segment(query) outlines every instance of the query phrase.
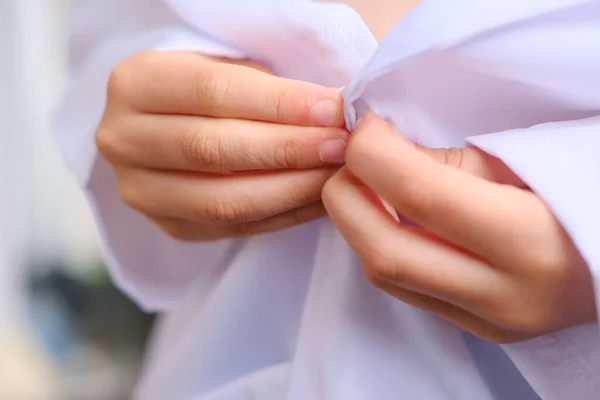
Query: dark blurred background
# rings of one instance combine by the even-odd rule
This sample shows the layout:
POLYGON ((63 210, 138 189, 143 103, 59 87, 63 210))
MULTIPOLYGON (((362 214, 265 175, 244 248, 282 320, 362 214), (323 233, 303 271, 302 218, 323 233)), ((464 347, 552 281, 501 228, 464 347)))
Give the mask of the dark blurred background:
POLYGON ((144 314, 112 285, 101 260, 97 240, 86 204, 73 179, 66 169, 50 136, 52 116, 68 78, 67 62, 68 0, 0 0, 0 400, 127 400, 139 370, 143 349, 153 320, 152 316, 144 314))

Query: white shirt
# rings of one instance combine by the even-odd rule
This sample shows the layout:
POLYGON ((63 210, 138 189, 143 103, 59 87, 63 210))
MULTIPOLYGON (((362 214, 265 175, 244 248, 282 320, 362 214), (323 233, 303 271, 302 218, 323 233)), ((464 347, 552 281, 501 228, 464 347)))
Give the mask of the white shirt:
POLYGON ((368 107, 389 118, 412 140, 431 147, 475 145, 500 158, 546 200, 587 259, 597 288, 600 274, 600 88, 600 0, 425 0, 396 26, 380 47, 358 14, 349 6, 300 0, 79 0, 74 15, 73 82, 58 116, 56 136, 65 157, 86 192, 95 215, 109 267, 117 284, 147 310, 163 312, 136 395, 137 399, 264 400, 516 399, 600 400, 600 341, 596 324, 574 328, 518 344, 498 346, 472 337, 437 317, 404 304, 368 285, 358 259, 328 219, 257 237, 208 243, 180 243, 167 237, 142 216, 127 208, 118 196, 114 173, 94 148, 93 134, 103 112, 105 83, 113 66, 126 56, 145 49, 185 49, 232 57, 250 57, 266 64, 282 76, 344 88, 348 126, 368 107))

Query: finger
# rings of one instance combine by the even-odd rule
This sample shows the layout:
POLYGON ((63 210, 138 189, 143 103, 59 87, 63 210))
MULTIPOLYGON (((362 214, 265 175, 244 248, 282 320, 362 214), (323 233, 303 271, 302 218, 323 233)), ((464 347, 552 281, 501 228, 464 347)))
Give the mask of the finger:
POLYGON ((511 343, 528 339, 537 335, 516 332, 500 327, 484 319, 465 310, 448 303, 422 294, 416 293, 388 283, 382 283, 379 288, 403 302, 417 308, 427 311, 444 319, 461 329, 491 342, 502 344, 511 343))
POLYGON ((396 222, 378 205, 374 205, 367 189, 350 176, 346 170, 342 170, 327 183, 323 192, 323 201, 330 217, 346 240, 357 253, 362 261, 370 280, 376 282, 389 282, 409 290, 435 297, 478 313, 488 313, 494 305, 494 300, 500 298, 504 285, 498 273, 485 262, 439 240, 417 228, 404 227, 396 222))
POLYGON ((237 225, 225 226, 205 225, 194 222, 172 218, 153 218, 154 222, 165 232, 176 239, 184 241, 196 241, 215 240, 223 238, 236 237, 243 237, 278 231, 284 229, 313 221, 326 215, 325 210, 321 202, 318 202, 288 211, 278 215, 259 221, 244 223, 237 225))
POLYGON ((345 129, 294 126, 243 120, 183 116, 151 115, 140 115, 128 121, 132 125, 128 130, 131 134, 118 137, 119 145, 111 146, 119 151, 118 157, 132 164, 160 169, 218 172, 277 169, 303 169, 323 167, 330 158, 324 158, 321 147, 339 143, 337 159, 343 160, 343 153, 348 134, 345 129))
POLYGON ((306 82, 280 78, 253 68, 227 63, 218 62, 194 53, 183 53, 147 52, 127 60, 114 70, 109 83, 109 96, 118 95, 125 97, 133 108, 146 113, 199 115, 226 118, 247 119, 293 125, 341 127, 345 126, 342 108, 342 99, 337 90, 306 82))
POLYGON ((358 127, 350 137, 346 154, 347 167, 361 181, 373 190, 407 218, 448 240, 485 257, 499 257, 504 259, 514 253, 515 248, 521 248, 531 241, 537 242, 542 228, 553 233, 556 229, 554 218, 549 209, 531 192, 491 182, 461 170, 437 162, 401 137, 389 123, 371 114, 358 127), (531 221, 526 225, 523 221, 531 221))
POLYGON ((232 225, 262 220, 319 201, 321 189, 332 172, 326 169, 320 169, 274 173, 251 173, 225 176, 194 173, 184 173, 136 169, 122 173, 118 183, 121 196, 128 205, 146 215, 183 219, 205 224, 232 225))

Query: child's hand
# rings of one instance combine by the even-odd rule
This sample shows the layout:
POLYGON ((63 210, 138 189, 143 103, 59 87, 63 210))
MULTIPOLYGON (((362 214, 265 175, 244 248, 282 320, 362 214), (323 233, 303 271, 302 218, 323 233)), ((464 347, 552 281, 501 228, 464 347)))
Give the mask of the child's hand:
POLYGON ((368 114, 351 136, 346 155, 347 166, 326 184, 323 195, 323 201, 330 216, 363 262, 367 276, 373 284, 406 303, 430 311, 479 336, 497 342, 514 342, 569 327, 590 322, 596 319, 595 301, 590 274, 584 261, 548 206, 525 186, 501 161, 476 149, 422 149, 411 144, 399 135, 390 124, 373 114, 368 114), (384 209, 379 196, 420 227, 401 225, 384 209))
POLYGON ((264 67, 248 62, 235 62, 209 58, 193 53, 148 52, 137 55, 125 61, 114 70, 109 83, 107 104, 102 122, 97 132, 97 146, 116 171, 121 195, 127 204, 155 221, 167 233, 182 240, 204 240, 260 233, 283 228, 318 218, 325 214, 320 197, 323 185, 334 171, 332 165, 342 161, 347 133, 343 127, 342 99, 336 90, 308 83, 278 78, 266 72, 264 67))

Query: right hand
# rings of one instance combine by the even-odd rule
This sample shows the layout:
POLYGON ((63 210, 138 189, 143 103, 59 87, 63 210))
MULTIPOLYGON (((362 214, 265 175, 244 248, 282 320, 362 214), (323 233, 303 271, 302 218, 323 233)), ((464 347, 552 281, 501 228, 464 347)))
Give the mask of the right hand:
POLYGON ((115 68, 109 81, 106 110, 96 135, 98 150, 115 167, 120 194, 126 204, 150 218, 166 233, 181 240, 207 240, 256 234, 281 229, 325 216, 320 190, 342 160, 347 136, 344 126, 341 97, 335 89, 273 76, 264 67, 250 62, 215 59, 193 53, 171 52, 145 52, 127 59, 115 68))

